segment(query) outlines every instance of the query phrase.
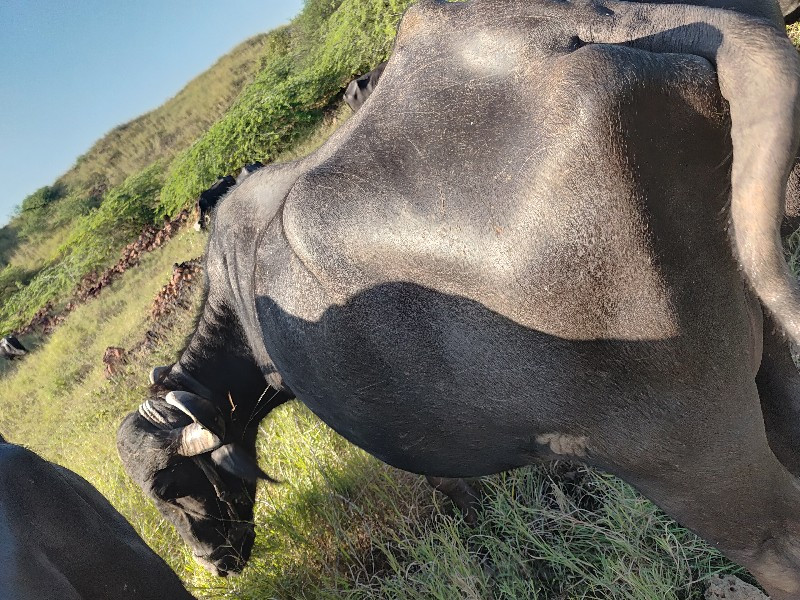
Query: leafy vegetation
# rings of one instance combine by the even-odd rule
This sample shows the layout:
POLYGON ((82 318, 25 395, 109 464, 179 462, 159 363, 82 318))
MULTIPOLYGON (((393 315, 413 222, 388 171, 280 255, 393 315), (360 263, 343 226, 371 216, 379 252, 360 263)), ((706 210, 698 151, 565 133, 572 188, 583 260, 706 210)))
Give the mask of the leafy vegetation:
MULTIPOLYGON (((64 298, 71 292, 86 273, 108 266, 115 261, 121 248, 132 238, 136 237, 144 225, 153 221, 158 191, 161 186, 163 166, 157 163, 130 177, 122 184, 109 192, 100 206, 88 214, 75 220, 66 239, 57 249, 55 261, 41 270, 23 287, 11 293, 0 308, 0 328, 11 330, 21 327, 45 304, 64 298)), ((0 283, 6 273, 14 273, 12 265, 0 272, 0 283)))
POLYGON ((220 175, 232 172, 245 163, 260 160, 266 163, 304 136, 322 119, 323 111, 353 76, 369 70, 387 57, 400 17, 411 0, 334 0, 309 2, 288 31, 282 29, 270 34, 271 47, 263 69, 226 115, 193 145, 174 160, 162 194, 160 214, 173 214, 185 206, 220 175))

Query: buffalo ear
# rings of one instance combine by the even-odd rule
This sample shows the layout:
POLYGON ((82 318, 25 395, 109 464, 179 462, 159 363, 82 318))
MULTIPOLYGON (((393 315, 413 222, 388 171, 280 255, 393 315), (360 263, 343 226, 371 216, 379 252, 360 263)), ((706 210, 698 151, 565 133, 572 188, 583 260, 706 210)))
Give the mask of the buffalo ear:
POLYGON ((250 482, 254 482, 258 479, 263 479, 272 483, 280 483, 264 472, 259 466, 255 458, 240 446, 230 443, 219 447, 210 454, 212 461, 223 470, 239 478, 250 482))

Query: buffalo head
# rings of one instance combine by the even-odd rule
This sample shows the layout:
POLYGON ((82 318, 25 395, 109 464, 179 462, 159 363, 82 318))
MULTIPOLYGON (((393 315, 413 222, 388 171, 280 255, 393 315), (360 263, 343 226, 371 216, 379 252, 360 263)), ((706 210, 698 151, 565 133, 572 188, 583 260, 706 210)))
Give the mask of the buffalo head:
POLYGON ((257 479, 272 480, 259 467, 255 458, 255 439, 257 427, 243 428, 228 413, 234 405, 232 399, 217 397, 198 383, 191 391, 169 388, 174 386, 169 380, 170 367, 158 367, 151 373, 151 396, 124 420, 118 432, 118 450, 127 471, 149 496, 163 516, 173 524, 200 564, 219 576, 241 571, 249 557, 255 537, 253 515, 257 479))

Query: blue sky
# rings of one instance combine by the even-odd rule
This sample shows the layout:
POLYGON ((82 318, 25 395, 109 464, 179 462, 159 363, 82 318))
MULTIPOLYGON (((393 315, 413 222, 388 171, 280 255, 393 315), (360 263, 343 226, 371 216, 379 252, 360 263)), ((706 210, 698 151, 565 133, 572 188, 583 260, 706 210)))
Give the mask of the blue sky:
POLYGON ((0 0, 0 182, 0 225, 6 223, 15 205, 41 186, 50 184, 71 167, 75 160, 108 130, 156 107, 244 39, 289 21, 302 8, 302 0, 132 0, 0 0))

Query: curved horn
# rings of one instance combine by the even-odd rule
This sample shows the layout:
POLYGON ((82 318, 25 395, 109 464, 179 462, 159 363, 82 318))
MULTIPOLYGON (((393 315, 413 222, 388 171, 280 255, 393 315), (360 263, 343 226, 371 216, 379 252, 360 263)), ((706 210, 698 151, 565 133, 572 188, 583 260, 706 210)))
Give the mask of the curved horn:
POLYGON ((183 456, 191 457, 213 451, 220 447, 221 439, 199 423, 195 422, 187 426, 175 430, 175 437, 177 441, 177 453, 183 456))
POLYGON ((227 472, 235 476, 254 483, 257 479, 263 479, 273 483, 280 483, 262 470, 257 463, 256 459, 252 456, 243 448, 234 444, 227 444, 218 448, 211 453, 211 458, 214 463, 227 472))
POLYGON ((158 383, 160 383, 163 379, 169 372, 171 368, 171 365, 167 365, 165 366, 158 366, 153 368, 150 372, 149 377, 149 381, 151 385, 158 383))
POLYGON ((198 424, 214 433, 219 439, 223 439, 225 435, 225 423, 219 410, 208 400, 200 396, 184 391, 171 391, 165 397, 165 401, 170 405, 178 409, 187 415, 197 424, 198 424))
POLYGON ((779 231, 784 209, 786 182, 796 156, 800 118, 800 58, 784 33, 774 25, 730 11, 693 6, 644 4, 610 1, 599 4, 581 3, 593 13, 589 19, 577 18, 579 36, 585 41, 597 43, 625 43, 655 52, 689 53, 705 58, 716 65, 721 93, 730 105, 733 157, 731 191, 731 212, 733 244, 741 266, 754 291, 795 343, 800 343, 800 290, 784 259, 779 231))

